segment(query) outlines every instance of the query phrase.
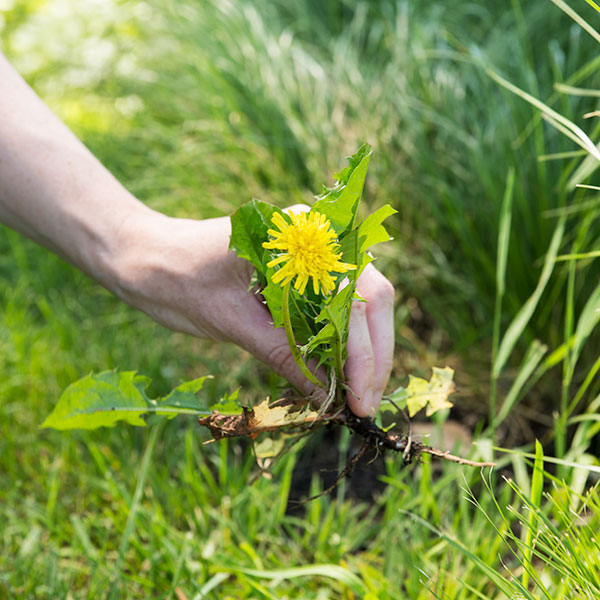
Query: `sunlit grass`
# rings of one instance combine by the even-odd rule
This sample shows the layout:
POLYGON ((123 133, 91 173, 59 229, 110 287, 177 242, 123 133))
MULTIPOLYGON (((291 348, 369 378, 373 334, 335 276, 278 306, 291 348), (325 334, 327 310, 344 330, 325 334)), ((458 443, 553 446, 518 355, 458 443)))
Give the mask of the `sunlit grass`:
MULTIPOLYGON (((192 419, 151 425, 145 432, 125 427, 91 433, 57 433, 37 429, 62 390, 80 375, 109 368, 136 369, 152 378, 161 394, 183 379, 214 373, 206 392, 215 400, 238 386, 253 398, 276 394, 279 381, 241 352, 168 332, 123 305, 55 257, 5 229, 0 234, 0 597, 231 598, 459 598, 557 597, 582 590, 598 594, 595 578, 584 581, 585 569, 597 569, 597 491, 586 492, 596 472, 573 468, 573 463, 597 468, 600 349, 596 334, 600 228, 596 192, 573 184, 597 182, 593 154, 600 127, 582 115, 598 109, 598 43, 549 2, 505 3, 317 2, 74 2, 16 2, 3 13, 2 47, 43 97, 132 192, 156 208, 174 215, 202 218, 226 214, 253 196, 285 205, 309 200, 325 176, 340 166, 342 156, 367 139, 377 147, 365 197, 369 204, 391 202, 400 212, 392 224, 397 245, 378 261, 398 289, 399 336, 402 347, 421 337, 427 360, 407 349, 399 361, 427 370, 430 358, 450 353, 470 383, 457 406, 492 425, 486 433, 533 444, 530 427, 543 436, 547 456, 555 438, 558 463, 545 456, 545 466, 567 481, 566 486, 544 473, 545 495, 531 478, 523 455, 495 456, 517 483, 426 460, 411 470, 388 458, 380 496, 362 504, 350 499, 348 482, 299 513, 287 509, 296 453, 277 462, 271 479, 256 476, 253 456, 242 442, 201 445, 206 439, 192 419), (545 570, 535 589, 523 574, 530 568, 545 570), (581 153, 573 135, 593 157, 581 153), (490 383, 495 401, 486 405, 490 383)), ((322 485, 315 474, 309 495, 322 485)))

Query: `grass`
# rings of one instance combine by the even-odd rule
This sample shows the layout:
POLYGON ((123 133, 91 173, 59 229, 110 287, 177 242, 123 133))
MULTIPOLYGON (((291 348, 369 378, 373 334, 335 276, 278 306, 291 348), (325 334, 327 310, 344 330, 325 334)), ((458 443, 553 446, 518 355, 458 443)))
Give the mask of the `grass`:
MULTIPOLYGON (((4 228, 0 239, 0 597, 313 598, 424 598, 594 597, 598 517, 597 470, 600 346, 596 335, 599 227, 595 191, 573 187, 574 182, 597 183, 594 163, 554 126, 580 125, 595 144, 599 127, 580 116, 597 108, 597 97, 577 90, 598 88, 597 41, 549 2, 474 3, 342 2, 123 2, 110 4, 34 0, 12 4, 2 13, 2 47, 45 99, 139 198, 170 214, 203 218, 228 213, 252 195, 282 205, 308 200, 345 155, 365 139, 377 146, 366 194, 368 205, 390 202, 400 211, 392 224, 397 242, 378 261, 398 289, 398 381, 403 365, 418 373, 446 359, 457 366, 462 390, 455 417, 472 413, 485 433, 477 447, 482 454, 497 440, 526 447, 509 456, 496 451, 502 473, 511 474, 515 482, 426 461, 409 470, 387 457, 382 490, 367 502, 354 499, 352 480, 298 512, 289 502, 296 465, 327 442, 318 438, 278 461, 270 478, 257 478, 252 455, 243 443, 202 444, 206 439, 192 420, 150 421, 146 430, 123 427, 97 432, 61 433, 37 429, 62 390, 80 375, 109 368, 136 369, 152 378, 158 394, 184 379, 214 373, 206 391, 214 400, 239 386, 254 398, 277 393, 278 379, 239 351, 168 332, 122 304, 60 260, 4 228), (526 456, 537 434, 545 444, 544 494, 540 496, 540 455, 532 481, 526 456)), ((572 8, 593 24, 593 7, 573 1, 572 8)), ((315 473, 308 495, 323 486, 315 473)))

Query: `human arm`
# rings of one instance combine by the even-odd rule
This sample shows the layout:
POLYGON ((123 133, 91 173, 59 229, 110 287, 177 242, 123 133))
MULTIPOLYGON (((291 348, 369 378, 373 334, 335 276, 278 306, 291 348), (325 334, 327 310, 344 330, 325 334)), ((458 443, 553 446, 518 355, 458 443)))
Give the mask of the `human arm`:
MULTIPOLYGON (((270 315, 257 295, 247 290, 252 268, 228 249, 231 226, 229 218, 198 220, 172 218, 152 210, 129 193, 45 105, 0 54, 0 220, 56 253, 79 268, 130 305, 145 312, 166 327, 197 336, 233 342, 246 349, 286 378, 307 396, 314 388, 299 371, 289 352, 284 332, 272 326, 270 315)), ((349 384, 356 396, 349 396, 350 407, 360 416, 374 413, 379 400, 371 394, 384 386, 388 379, 393 343, 392 292, 390 284, 371 266, 361 277, 360 293, 371 302, 352 312, 347 371, 349 384)))

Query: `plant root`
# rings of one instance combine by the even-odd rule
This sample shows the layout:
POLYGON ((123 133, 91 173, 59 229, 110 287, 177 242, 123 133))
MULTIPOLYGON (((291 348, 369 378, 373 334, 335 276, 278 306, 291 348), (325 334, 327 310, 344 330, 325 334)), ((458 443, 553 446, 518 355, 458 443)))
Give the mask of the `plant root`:
POLYGON ((343 479, 351 474, 355 469, 362 457, 371 446, 365 441, 358 452, 347 463, 345 468, 340 472, 333 483, 327 488, 320 493, 300 501, 290 500, 291 503, 297 506, 301 506, 305 504, 329 493, 334 490, 343 479))
MULTIPOLYGON (((294 413, 294 411, 302 411, 292 398, 275 403, 280 411, 287 405, 287 411, 284 416, 270 419, 258 416, 253 409, 244 408, 240 415, 225 415, 215 412, 207 417, 198 418, 200 425, 209 429, 214 440, 247 436, 254 440, 261 432, 295 429, 305 430, 319 423, 344 426, 363 438, 365 450, 371 448, 379 452, 386 450, 402 453, 404 464, 410 464, 422 454, 429 454, 441 459, 476 468, 494 467, 496 463, 472 461, 426 445, 413 439, 410 435, 404 436, 389 433, 381 428, 371 419, 357 417, 347 407, 331 415, 324 414, 321 418, 317 413, 308 410, 294 413), (298 418, 293 417, 298 413, 298 418)), ((355 456, 350 462, 355 461, 355 456)))

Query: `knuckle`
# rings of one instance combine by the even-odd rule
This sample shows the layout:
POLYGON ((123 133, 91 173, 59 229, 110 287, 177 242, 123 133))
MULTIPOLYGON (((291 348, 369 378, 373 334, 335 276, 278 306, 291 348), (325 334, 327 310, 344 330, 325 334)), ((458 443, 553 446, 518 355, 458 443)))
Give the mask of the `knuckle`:
POLYGON ((382 276, 373 290, 373 301, 375 301, 387 304, 393 304, 395 295, 395 291, 394 287, 390 281, 386 278, 382 276))
POLYGON ((265 356, 265 362, 279 374, 288 377, 293 369, 295 363, 287 345, 285 344, 278 344, 270 349, 265 356))
POLYGON ((356 318, 366 316, 367 308, 367 303, 362 301, 356 301, 352 303, 351 311, 351 315, 356 318))
POLYGON ((371 265, 368 265, 359 279, 358 284, 359 291, 368 301, 388 304, 393 303, 395 295, 395 289, 393 285, 384 275, 371 265), (372 267, 371 270, 367 267, 372 267))

